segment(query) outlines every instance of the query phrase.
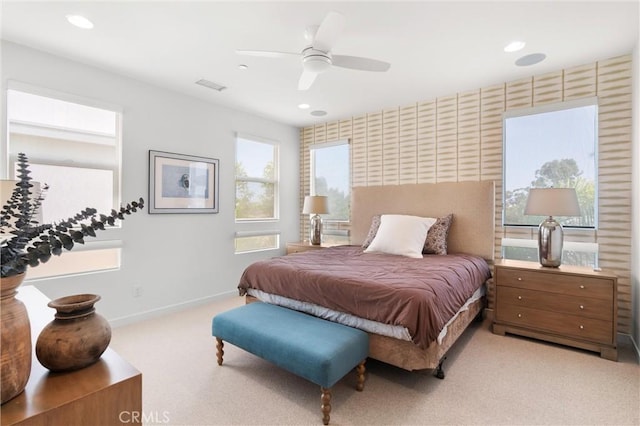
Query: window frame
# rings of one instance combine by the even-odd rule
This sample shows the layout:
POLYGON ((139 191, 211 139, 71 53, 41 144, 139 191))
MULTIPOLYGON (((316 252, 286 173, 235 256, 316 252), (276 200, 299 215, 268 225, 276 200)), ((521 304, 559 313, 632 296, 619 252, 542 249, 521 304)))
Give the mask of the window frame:
MULTIPOLYGON (((348 138, 334 141, 312 144, 309 147, 309 167, 310 189, 310 195, 329 195, 327 194, 318 194, 315 187, 316 176, 315 175, 315 170, 314 151, 321 149, 345 145, 348 150, 348 156, 347 165, 349 169, 347 175, 349 180, 347 183, 348 194, 349 199, 351 195, 351 142, 348 138)), ((343 223, 350 223, 351 211, 351 206, 349 203, 349 210, 346 218, 337 219, 323 218, 323 222, 328 223, 334 223, 338 224, 343 223)))
POLYGON ((274 189, 274 209, 273 216, 269 218, 238 218, 234 208, 234 219, 236 223, 267 222, 276 222, 280 220, 280 205, 279 201, 280 195, 279 185, 280 177, 279 154, 279 142, 272 140, 256 136, 243 133, 236 133, 235 144, 235 160, 234 167, 238 162, 238 140, 242 139, 254 142, 267 144, 273 146, 273 159, 274 175, 273 179, 268 179, 261 177, 243 177, 239 178, 234 172, 235 198, 237 203, 237 183, 240 181, 250 183, 268 183, 273 185, 274 189))
MULTIPOLYGON (((9 91, 14 91, 104 110, 115 113, 115 128, 114 135, 107 138, 114 140, 113 150, 115 167, 98 167, 94 165, 73 160, 66 161, 46 155, 28 154, 30 163, 51 166, 61 166, 82 169, 91 169, 108 170, 112 172, 113 180, 112 206, 116 209, 121 205, 122 189, 123 108, 109 103, 16 81, 8 80, 4 96, 7 112, 4 118, 7 130, 1 151, 2 163, 4 167, 3 178, 15 179, 15 160, 18 153, 11 150, 11 133, 14 128, 23 129, 21 133, 33 136, 53 137, 58 139, 91 143, 85 139, 91 139, 98 142, 106 137, 98 132, 60 128, 50 125, 34 123, 26 123, 20 120, 11 120, 8 111, 11 106, 9 100, 9 91), (79 139, 73 137, 80 134, 84 136, 79 139)), ((65 252, 63 261, 70 265, 75 263, 73 259, 78 253, 82 255, 91 252, 98 256, 104 253, 117 260, 114 264, 94 269, 81 268, 62 272, 55 265, 57 257, 52 257, 49 262, 42 264, 27 277, 27 281, 45 281, 67 277, 119 270, 122 266, 122 221, 118 221, 113 226, 109 226, 83 245, 78 245, 71 251, 65 252)))
MULTIPOLYGON (((506 223, 506 211, 507 205, 506 201, 507 191, 507 163, 508 138, 506 121, 511 118, 528 116, 562 111, 584 107, 595 106, 594 153, 594 219, 594 226, 563 224, 564 229, 598 231, 598 206, 599 202, 598 187, 598 155, 599 133, 599 122, 598 118, 599 110, 599 103, 597 97, 587 97, 574 100, 558 102, 527 108, 522 108, 505 111, 502 118, 503 132, 503 138, 502 151, 503 155, 502 164, 502 178, 503 188, 501 196, 502 207, 501 216, 501 225, 506 228, 510 227, 517 228, 537 228, 540 224, 516 224, 506 223)), ((526 187, 531 189, 531 184, 526 187)))
MULTIPOLYGON (((40 156, 29 155, 29 161, 36 164, 92 169, 109 170, 113 171, 113 181, 112 208, 118 209, 122 201, 122 182, 123 108, 109 103, 32 85, 12 80, 9 80, 5 94, 7 112, 6 116, 7 134, 6 144, 2 151, 7 172, 6 178, 15 179, 15 172, 12 159, 18 158, 12 154, 10 136, 12 127, 8 111, 10 107, 8 100, 9 91, 17 91, 29 94, 81 105, 113 112, 115 116, 115 144, 114 148, 115 152, 116 166, 109 168, 99 168, 92 165, 75 161, 63 161, 40 156)), ((87 133, 80 130, 75 132, 65 129, 56 129, 51 127, 41 126, 16 122, 17 126, 22 127, 27 126, 33 128, 37 127, 45 129, 46 136, 53 137, 52 133, 58 134, 58 138, 73 133, 87 133)), ((121 221, 118 221, 112 228, 117 228, 121 227, 121 221)), ((101 139, 100 135, 96 133, 90 137, 101 139)))
POLYGON ((273 180, 260 177, 244 177, 240 178, 234 173, 234 198, 237 203, 237 183, 240 181, 245 182, 268 183, 273 184, 274 192, 274 208, 273 217, 269 218, 237 218, 235 208, 234 211, 234 220, 237 228, 234 237, 234 254, 240 255, 272 250, 276 250, 280 249, 281 243, 281 231, 274 227, 280 224, 280 142, 266 138, 240 132, 237 132, 235 139, 235 158, 234 169, 238 162, 238 141, 242 139, 255 142, 267 144, 273 146, 273 161, 274 173, 273 180), (274 246, 251 248, 238 250, 239 240, 255 237, 274 237, 275 242, 274 246))

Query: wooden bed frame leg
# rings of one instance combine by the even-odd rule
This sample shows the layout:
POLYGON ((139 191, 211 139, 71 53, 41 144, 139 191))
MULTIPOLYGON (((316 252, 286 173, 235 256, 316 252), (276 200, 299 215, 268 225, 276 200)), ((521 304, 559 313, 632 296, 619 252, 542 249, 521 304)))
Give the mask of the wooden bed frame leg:
POLYGON ((331 397, 331 390, 327 388, 321 387, 321 408, 323 415, 323 424, 328 426, 330 419, 330 415, 331 407, 330 403, 331 397))
POLYGON ((445 378, 445 374, 442 365, 443 367, 443 363, 445 359, 446 361, 446 356, 442 358, 439 363, 435 370, 434 374, 437 378, 442 380, 443 379, 445 378))
POLYGON ((223 351, 224 344, 223 340, 219 338, 216 337, 216 345, 217 353, 216 351, 218 365, 222 365, 223 361, 224 349, 223 351))
POLYGON ((356 390, 358 391, 362 391, 364 387, 365 377, 365 370, 366 372, 365 365, 366 359, 365 359, 356 367, 357 381, 356 390))

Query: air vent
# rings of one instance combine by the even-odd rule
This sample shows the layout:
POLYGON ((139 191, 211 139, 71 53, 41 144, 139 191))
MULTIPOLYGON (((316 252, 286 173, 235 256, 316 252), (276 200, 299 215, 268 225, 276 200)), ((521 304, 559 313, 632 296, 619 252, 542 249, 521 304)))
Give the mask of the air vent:
POLYGON ((200 79, 200 80, 196 82, 196 84, 204 86, 211 89, 216 90, 220 92, 226 89, 227 87, 218 84, 205 79, 200 79))

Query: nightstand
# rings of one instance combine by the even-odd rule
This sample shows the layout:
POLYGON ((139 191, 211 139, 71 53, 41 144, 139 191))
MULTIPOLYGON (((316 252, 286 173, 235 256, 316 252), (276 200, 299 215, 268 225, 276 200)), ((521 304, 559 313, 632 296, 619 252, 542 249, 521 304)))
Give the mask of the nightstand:
POLYGON ((511 260, 500 260, 495 263, 494 278, 496 297, 493 333, 501 335, 510 333, 599 352, 602 358, 617 360, 617 278, 614 274, 594 270, 590 268, 564 265, 558 268, 544 267, 537 263, 511 260))
POLYGON ((332 244, 326 244, 324 243, 320 245, 313 245, 308 241, 303 241, 301 242, 295 242, 287 243, 286 250, 286 254, 290 254, 312 250, 316 250, 333 246, 332 244))

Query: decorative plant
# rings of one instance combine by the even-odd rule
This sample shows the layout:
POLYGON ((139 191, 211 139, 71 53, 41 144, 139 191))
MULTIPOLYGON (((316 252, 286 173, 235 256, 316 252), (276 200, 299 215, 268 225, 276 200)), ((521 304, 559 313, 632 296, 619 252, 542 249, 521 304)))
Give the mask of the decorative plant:
POLYGON ((125 215, 129 215, 144 207, 144 200, 133 201, 118 210, 113 209, 109 215, 98 214, 96 209, 88 207, 70 218, 49 224, 41 224, 36 219, 36 214, 41 205, 48 188, 45 184, 38 194, 33 194, 28 159, 24 153, 18 153, 18 180, 10 198, 0 211, 0 234, 14 235, 3 239, 1 243, 1 264, 0 277, 4 278, 20 274, 26 271, 27 266, 34 267, 49 260, 52 255, 60 255, 65 250, 71 250, 76 243, 84 244, 84 237, 96 237, 96 231, 104 230, 106 225, 113 226, 117 220, 123 220, 125 215))

